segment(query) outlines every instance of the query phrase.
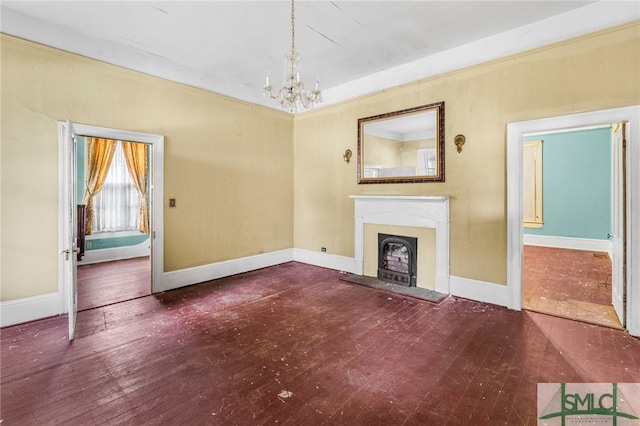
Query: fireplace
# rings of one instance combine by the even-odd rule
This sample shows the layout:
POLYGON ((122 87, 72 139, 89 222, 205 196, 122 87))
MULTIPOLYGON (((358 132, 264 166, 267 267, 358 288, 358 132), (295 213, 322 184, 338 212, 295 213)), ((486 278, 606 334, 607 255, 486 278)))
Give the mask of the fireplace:
POLYGON ((378 271, 377 276, 380 280, 409 287, 416 287, 416 275, 417 267, 416 263, 417 255, 417 238, 384 234, 378 233, 378 271))
POLYGON ((446 294, 450 294, 449 275, 449 196, 393 196, 351 195, 355 202, 354 216, 355 222, 355 256, 356 266, 354 270, 356 274, 363 275, 364 263, 364 225, 369 224, 414 227, 433 228, 436 232, 435 285, 435 291, 446 294))

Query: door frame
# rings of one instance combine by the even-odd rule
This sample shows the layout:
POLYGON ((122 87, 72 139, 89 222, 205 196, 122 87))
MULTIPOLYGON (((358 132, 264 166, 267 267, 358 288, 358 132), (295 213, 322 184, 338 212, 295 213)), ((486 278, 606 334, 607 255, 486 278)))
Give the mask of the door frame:
MULTIPOLYGON (((152 275, 151 292, 156 293, 164 290, 164 252, 163 185, 164 155, 164 136, 158 135, 82 124, 72 123, 76 136, 94 137, 143 143, 151 145, 151 172, 149 177, 150 189, 149 197, 150 211, 151 277, 152 275)), ((69 210, 63 202, 71 193, 74 198, 76 189, 69 187, 68 179, 64 178, 69 170, 73 166, 63 155, 59 155, 59 223, 66 223, 69 219, 69 210)), ((71 290, 71 282, 64 272, 64 258, 59 256, 59 286, 60 313, 68 313, 68 302, 71 290)), ((59 239, 61 246, 66 239, 65 228, 59 227, 59 239)), ((58 121, 59 135, 63 135, 68 122, 58 121)), ((64 138, 59 137, 59 153, 65 152, 64 138)), ((74 176, 78 170, 73 170, 74 176)))
POLYGON ((627 198, 626 213, 627 217, 626 240, 627 255, 626 262, 626 327, 630 334, 640 337, 640 105, 560 116, 511 123, 507 124, 507 281, 509 291, 509 309, 522 310, 523 237, 522 186, 522 145, 523 137, 528 134, 564 130, 573 128, 612 124, 618 122, 627 122, 626 134, 627 146, 625 162, 627 174, 625 177, 627 198))

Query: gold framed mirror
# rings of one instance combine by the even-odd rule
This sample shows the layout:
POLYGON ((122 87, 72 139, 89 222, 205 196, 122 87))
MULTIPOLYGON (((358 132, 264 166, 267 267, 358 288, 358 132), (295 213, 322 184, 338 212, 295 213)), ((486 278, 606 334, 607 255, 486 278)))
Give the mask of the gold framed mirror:
POLYGON ((399 111, 358 119, 358 184, 430 182, 444 182, 444 101, 399 111))

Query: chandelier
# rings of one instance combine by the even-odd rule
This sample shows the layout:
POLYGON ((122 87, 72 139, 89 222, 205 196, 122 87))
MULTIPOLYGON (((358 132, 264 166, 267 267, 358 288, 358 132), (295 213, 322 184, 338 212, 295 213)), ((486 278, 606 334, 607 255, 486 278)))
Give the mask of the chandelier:
POLYGON ((285 61, 284 74, 284 85, 275 95, 272 91, 272 87, 269 80, 269 71, 267 71, 266 79, 266 83, 263 89, 263 94, 265 98, 270 98, 276 100, 279 108, 293 114, 309 109, 314 105, 322 101, 321 91, 319 89, 319 76, 316 81, 314 90, 306 89, 300 80, 301 60, 300 56, 295 50, 295 13, 294 0, 291 0, 291 51, 283 57, 285 61))

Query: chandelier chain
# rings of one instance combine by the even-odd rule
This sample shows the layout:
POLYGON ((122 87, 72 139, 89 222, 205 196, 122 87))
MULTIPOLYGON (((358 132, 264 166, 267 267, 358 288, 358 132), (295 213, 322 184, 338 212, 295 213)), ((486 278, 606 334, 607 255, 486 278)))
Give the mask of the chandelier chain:
POLYGON ((295 51, 295 9, 294 0, 292 0, 291 5, 291 27, 292 41, 292 45, 291 49, 292 55, 295 51))

